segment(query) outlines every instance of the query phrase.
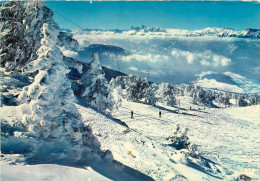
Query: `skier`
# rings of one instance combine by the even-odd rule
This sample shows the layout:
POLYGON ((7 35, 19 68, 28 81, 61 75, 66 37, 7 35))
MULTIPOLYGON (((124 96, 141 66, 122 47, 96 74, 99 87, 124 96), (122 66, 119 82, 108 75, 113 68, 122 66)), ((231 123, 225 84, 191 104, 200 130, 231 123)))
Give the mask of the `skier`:
POLYGON ((134 119, 133 114, 134 114, 132 110, 131 112, 131 119, 134 119))
POLYGON ((161 118, 161 111, 159 111, 159 118, 161 118))
POLYGON ((94 59, 95 53, 96 52, 92 52, 92 59, 94 59))
POLYGON ((190 107, 190 111, 192 109, 191 105, 190 107))

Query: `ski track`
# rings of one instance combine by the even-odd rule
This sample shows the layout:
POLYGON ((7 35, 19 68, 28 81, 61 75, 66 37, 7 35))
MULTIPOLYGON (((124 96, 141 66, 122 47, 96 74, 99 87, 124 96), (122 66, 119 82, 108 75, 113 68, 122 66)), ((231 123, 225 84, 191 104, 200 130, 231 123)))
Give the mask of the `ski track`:
MULTIPOLYGON (((115 159, 135 169, 156 179, 165 179, 172 175, 183 175, 181 170, 177 169, 178 159, 173 157, 180 154, 174 149, 164 145, 170 143, 165 139, 172 135, 175 130, 176 125, 180 124, 182 129, 185 127, 190 128, 188 134, 190 141, 198 145, 203 156, 220 164, 229 170, 241 173, 246 173, 253 177, 259 177, 259 135, 260 125, 259 120, 249 120, 233 118, 230 112, 235 115, 239 108, 216 109, 197 110, 198 106, 192 105, 184 101, 182 105, 182 109, 179 115, 172 112, 178 109, 166 106, 163 107, 167 109, 161 109, 162 114, 162 118, 158 117, 159 108, 139 103, 130 102, 130 106, 134 113, 134 119, 130 119, 130 110, 127 102, 123 102, 122 106, 114 116, 127 124, 131 130, 117 124, 111 124, 111 120, 103 116, 99 116, 94 110, 76 105, 83 116, 83 120, 90 120, 85 123, 92 127, 94 133, 100 141, 103 148, 111 150, 115 159), (193 106, 193 110, 189 110, 189 106, 193 106), (191 116, 184 113, 195 115, 191 116)), ((196 175, 198 179, 212 180, 213 178, 200 172, 200 176, 196 175)), ((258 111, 260 107, 253 108, 258 111)), ((187 179, 194 179, 194 176, 187 179)))
MULTIPOLYGON (((114 159, 157 180, 168 180, 172 179, 185 180, 218 180, 218 179, 182 164, 181 163, 181 159, 185 156, 178 151, 162 143, 165 140, 161 138, 160 132, 151 132, 155 135, 147 134, 143 129, 138 129, 143 127, 138 124, 143 121, 141 114, 139 120, 124 119, 130 126, 131 130, 118 124, 113 124, 112 120, 107 118, 91 109, 77 105, 80 113, 81 113, 86 124, 91 126, 93 130, 93 133, 101 143, 101 149, 105 150, 108 149, 112 151, 114 159), (184 175, 189 177, 185 179, 184 175), (134 128, 134 121, 136 126, 134 128)), ((120 111, 124 117, 130 113, 125 108, 125 113, 120 111)), ((156 119, 155 124, 159 126, 161 122, 156 119)), ((149 126, 147 122, 146 124, 147 128, 149 126)))

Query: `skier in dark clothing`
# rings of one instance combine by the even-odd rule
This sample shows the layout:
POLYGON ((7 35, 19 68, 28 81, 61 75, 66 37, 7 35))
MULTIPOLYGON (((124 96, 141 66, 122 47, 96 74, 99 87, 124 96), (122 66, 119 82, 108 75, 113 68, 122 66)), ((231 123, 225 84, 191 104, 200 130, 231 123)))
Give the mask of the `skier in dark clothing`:
POLYGON ((131 112, 131 119, 134 119, 133 114, 134 114, 132 110, 131 112))
POLYGON ((159 118, 161 118, 161 111, 159 111, 159 118))
POLYGON ((92 52, 92 58, 94 59, 95 52, 92 52))

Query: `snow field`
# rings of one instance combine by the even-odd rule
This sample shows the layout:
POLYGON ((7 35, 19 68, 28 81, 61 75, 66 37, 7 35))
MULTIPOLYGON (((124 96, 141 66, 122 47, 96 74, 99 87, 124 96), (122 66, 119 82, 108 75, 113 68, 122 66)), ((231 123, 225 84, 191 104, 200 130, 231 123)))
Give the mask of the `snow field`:
MULTIPOLYGON (((124 165, 116 164, 115 167, 123 172, 129 171, 124 169, 125 165, 137 171, 135 176, 138 178, 139 171, 157 180, 169 180, 173 179, 182 180, 218 180, 218 178, 209 175, 191 167, 187 166, 185 155, 167 145, 170 142, 165 139, 173 135, 176 125, 180 124, 182 128, 189 127, 188 136, 191 142, 199 146, 199 150, 203 156, 220 164, 228 170, 218 167, 224 173, 231 176, 222 176, 226 180, 234 178, 234 175, 238 175, 243 173, 255 179, 259 178, 259 130, 260 128, 258 116, 260 106, 253 106, 242 108, 235 108, 198 110, 198 106, 190 104, 191 98, 184 97, 181 101, 181 109, 179 117, 177 113, 177 107, 172 107, 159 105, 155 107, 141 103, 129 102, 129 104, 124 100, 121 106, 114 116, 127 124, 130 129, 121 125, 92 109, 75 104, 82 116, 85 125, 90 125, 96 138, 100 143, 102 150, 110 150, 114 158, 107 158, 116 160, 124 165), (134 119, 130 118, 129 105, 134 112, 134 119), (162 113, 162 118, 158 118, 159 106, 162 113), (188 109, 192 105, 192 110, 188 109)), ((57 165, 51 165, 50 168, 54 172, 48 172, 47 167, 40 165, 8 165, 6 160, 8 156, 5 153, 5 159, 1 159, 2 177, 8 180, 22 180, 26 180, 30 175, 29 170, 42 173, 35 177, 35 180, 54 180, 67 180, 62 176, 63 171, 74 172, 66 178, 78 178, 78 180, 84 180, 84 175, 88 178, 95 180, 96 175, 92 176, 87 170, 83 171, 81 168, 65 167, 57 165), (10 175, 4 174, 7 169, 12 170, 14 174, 10 175), (18 176, 23 172, 23 176, 18 176), (74 177, 74 173, 78 176, 74 177)), ((2 107, 0 110, 1 118, 7 120, 12 124, 25 112, 28 112, 25 105, 2 107)), ((102 164, 94 166, 96 170, 103 175, 102 170, 97 170, 96 168, 102 168, 102 164)), ((18 160, 22 163, 22 159, 17 159, 13 163, 18 164, 18 160)), ((195 158, 193 162, 199 162, 195 158)))
MULTIPOLYGON (((130 115, 129 110, 125 108, 118 110, 123 116, 118 118, 127 123, 131 130, 118 124, 114 124, 112 120, 100 115, 94 110, 77 105, 79 111, 83 117, 83 120, 90 120, 85 122, 92 127, 94 134, 100 142, 103 149, 108 149, 112 152, 114 159, 155 179, 156 180, 169 180, 169 176, 172 179, 187 180, 218 180, 217 178, 206 174, 185 165, 185 155, 171 147, 164 144, 166 135, 170 135, 160 127, 158 120, 150 118, 149 123, 147 123, 145 118, 139 115, 141 117, 136 116, 134 120, 128 119, 130 115), (160 133, 165 135, 162 137, 158 136, 160 133), (153 125, 156 124, 157 128, 153 125), (147 128, 146 133, 145 128, 147 128)), ((140 111, 147 110, 147 108, 151 108, 151 106, 131 102, 131 104, 139 105, 140 111)), ((151 112, 155 114, 153 109, 151 112)))
POLYGON ((4 181, 16 181, 14 180, 25 181, 32 180, 36 181, 40 181, 44 180, 49 181, 57 180, 68 181, 76 180, 81 181, 107 181, 111 180, 107 178, 93 170, 91 167, 83 168, 78 168, 59 165, 50 164, 28 165, 10 165, 1 163, 1 180, 4 181))
MULTIPOLYGON (((134 128, 143 134, 163 143, 168 136, 172 135, 174 130, 173 127, 178 124, 189 129, 188 136, 191 142, 199 145, 199 149, 204 156, 218 163, 232 171, 249 174, 253 178, 258 178, 260 174, 259 161, 259 153, 260 143, 259 145, 260 127, 259 120, 260 106, 253 106, 241 108, 214 109, 198 110, 197 106, 189 104, 189 99, 183 99, 181 108, 185 108, 187 110, 181 110, 179 117, 177 113, 172 113, 172 111, 177 111, 177 108, 165 107, 170 110, 162 110, 162 118, 158 118, 159 109, 151 106, 131 102, 131 106, 137 114, 134 120, 121 116, 122 120, 125 121, 128 126, 134 128), (193 109, 197 110, 188 110, 191 105, 193 109)), ((128 110, 122 108, 121 113, 126 115, 128 110)))

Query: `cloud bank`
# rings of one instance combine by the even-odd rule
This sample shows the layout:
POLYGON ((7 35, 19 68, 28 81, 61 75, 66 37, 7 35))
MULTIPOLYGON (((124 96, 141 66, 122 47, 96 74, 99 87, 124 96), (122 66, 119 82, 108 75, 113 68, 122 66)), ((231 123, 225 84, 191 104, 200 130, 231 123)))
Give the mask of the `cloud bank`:
POLYGON ((122 59, 124 61, 129 62, 134 59, 138 61, 147 62, 147 63, 151 62, 152 63, 161 62, 163 60, 169 60, 169 56, 164 55, 152 54, 148 53, 147 55, 135 54, 134 54, 127 56, 123 56, 122 59))
POLYGON ((186 59, 187 63, 190 64, 196 64, 198 63, 204 66, 213 66, 217 67, 220 66, 224 67, 229 65, 233 62, 232 61, 231 59, 224 56, 215 54, 210 51, 199 52, 195 52, 185 51, 174 48, 171 52, 171 55, 178 59, 179 58, 186 59))

